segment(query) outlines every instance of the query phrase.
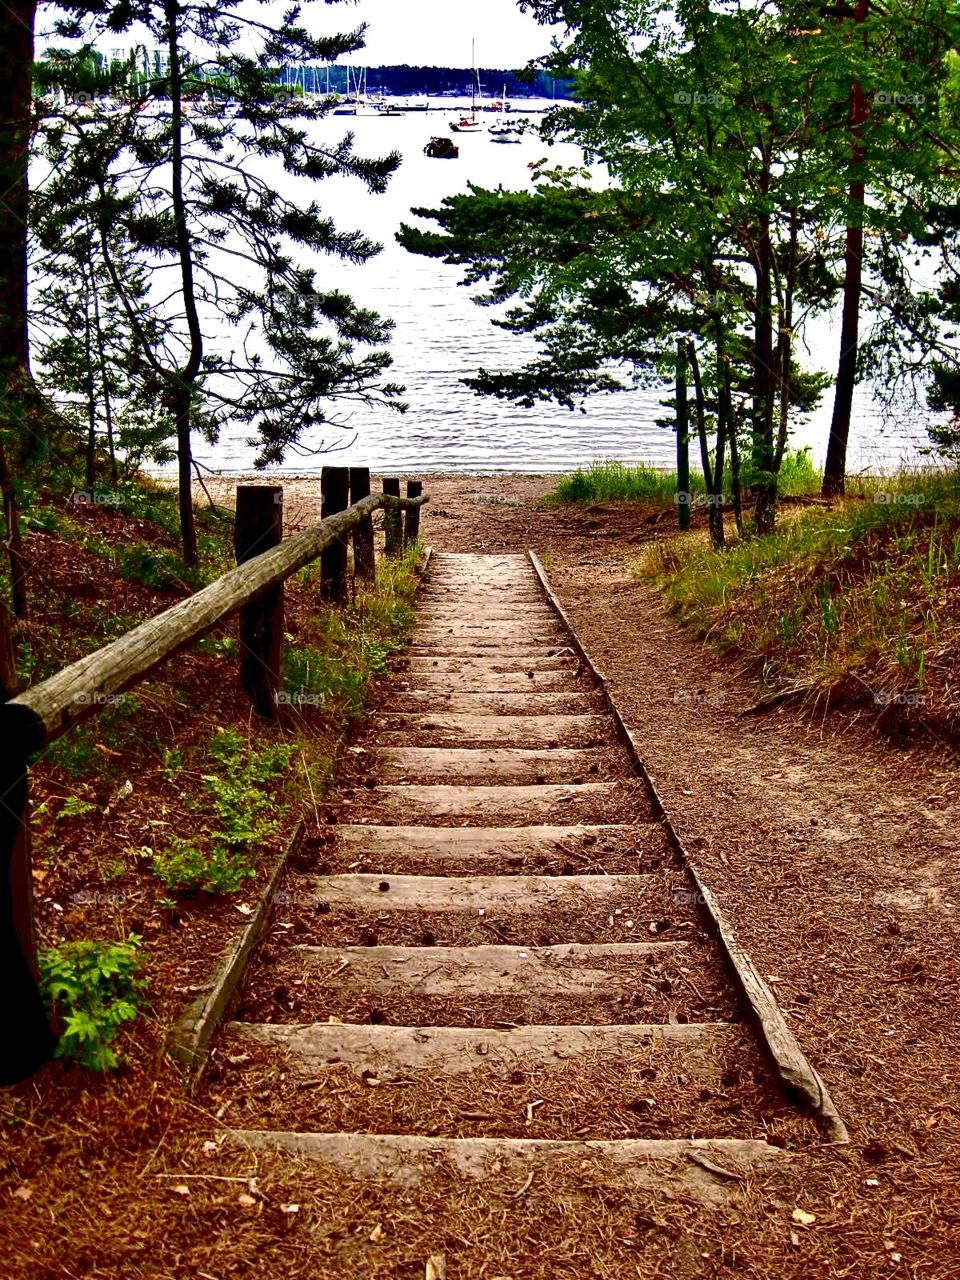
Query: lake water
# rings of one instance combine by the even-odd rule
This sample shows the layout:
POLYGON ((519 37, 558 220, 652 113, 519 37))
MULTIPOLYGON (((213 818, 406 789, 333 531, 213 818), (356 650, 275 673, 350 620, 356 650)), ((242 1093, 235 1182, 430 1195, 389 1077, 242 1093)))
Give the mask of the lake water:
MULTIPOLYGON (((474 305, 469 291, 460 286, 461 269, 406 253, 393 236, 413 205, 433 207, 446 195, 465 190, 469 182, 518 190, 530 187, 530 163, 546 154, 557 163, 577 163, 580 154, 572 147, 546 148, 533 137, 508 147, 491 142, 485 128, 495 117, 483 115, 483 132, 458 136, 459 160, 431 160, 422 154, 430 135, 446 134, 455 105, 448 111, 396 117, 329 118, 313 126, 332 139, 352 128, 358 154, 377 155, 396 147, 405 157, 385 196, 371 197, 354 181, 330 178, 311 190, 342 228, 357 227, 384 243, 383 253, 360 269, 326 258, 317 264, 320 286, 336 284, 396 322, 391 377, 405 385, 409 411, 402 416, 374 406, 343 409, 344 429, 327 431, 324 440, 305 438, 304 445, 336 450, 324 456, 289 455, 283 471, 303 473, 328 462, 370 466, 377 471, 491 471, 558 472, 602 458, 671 466, 675 447, 672 433, 656 426, 662 392, 634 391, 591 398, 584 414, 549 405, 526 409, 472 393, 459 379, 481 368, 498 369, 521 365, 537 349, 531 340, 495 328, 489 310, 474 305)), ((883 422, 867 389, 858 391, 850 460, 852 470, 888 465, 913 457, 926 439, 923 406, 913 408, 892 425, 883 422)), ((197 459, 218 470, 248 470, 255 452, 244 443, 245 429, 227 430, 214 448, 197 441, 197 459)), ((811 328, 807 338, 815 368, 835 369, 838 326, 825 321, 811 328)), ((832 408, 829 395, 808 423, 797 424, 793 442, 811 446, 821 462, 832 408)))

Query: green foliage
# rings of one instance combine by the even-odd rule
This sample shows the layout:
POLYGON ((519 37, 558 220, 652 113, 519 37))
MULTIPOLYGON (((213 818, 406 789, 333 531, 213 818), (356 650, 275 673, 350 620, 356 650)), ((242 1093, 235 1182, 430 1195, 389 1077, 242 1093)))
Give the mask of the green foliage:
MULTIPOLYGON (((674 504, 677 490, 676 472, 644 465, 629 466, 617 461, 594 462, 588 469, 579 469, 559 481, 547 496, 546 502, 564 504, 586 504, 606 502, 647 501, 674 504)), ((785 451, 779 474, 778 492, 785 497, 819 493, 821 474, 813 464, 809 448, 785 451)), ((690 479, 690 493, 695 497, 704 495, 705 487, 702 472, 692 471, 690 479)), ((752 472, 748 464, 742 474, 743 483, 748 486, 752 481, 752 472)))
POLYGON ((121 578, 132 581, 138 581, 155 591, 165 591, 184 584, 185 580, 191 578, 191 573, 173 553, 148 544, 135 543, 117 546, 115 553, 118 570, 121 578))
MULTIPOLYGON (((960 583, 960 484, 956 476, 904 474, 859 482, 860 494, 833 510, 802 509, 771 533, 739 543, 724 552, 709 549, 690 536, 657 547, 648 566, 660 579, 679 618, 722 648, 733 648, 757 660, 769 685, 800 684, 811 689, 834 689, 852 681, 861 694, 876 691, 879 705, 920 706, 935 669, 942 683, 960 654, 960 614, 956 608, 960 583)), ((951 706, 950 680, 930 697, 941 699, 946 717, 960 720, 960 707, 951 706)))
MULTIPOLYGON (((174 839, 165 849, 152 855, 152 870, 169 890, 186 895, 202 891, 212 894, 235 893, 256 874, 254 850, 276 832, 282 808, 271 786, 286 776, 296 745, 276 741, 257 751, 237 729, 219 729, 205 751, 207 770, 201 774, 204 795, 188 799, 187 807, 198 814, 214 814, 213 828, 187 839, 174 839)), ((184 766, 181 752, 166 752, 163 764, 168 777, 174 777, 184 766)))
MULTIPOLYGON (((644 465, 631 466, 615 461, 594 463, 588 470, 580 469, 561 479, 547 497, 547 501, 554 503, 587 504, 601 502, 646 501, 674 503, 677 490, 677 473, 644 465)), ((703 478, 694 472, 691 476, 691 492, 703 493, 703 478)))
POLYGON ((819 493, 822 480, 822 473, 813 463, 810 448, 787 450, 784 455, 778 477, 778 493, 784 497, 811 495, 819 493))
POLYGON ((78 778, 87 774, 91 771, 95 758, 93 729, 89 723, 74 728, 56 740, 45 750, 44 757, 47 762, 60 769, 71 778, 78 778))
POLYGON ((246 845, 262 840, 274 832, 277 825, 276 819, 264 816, 274 806, 266 785, 284 776, 296 747, 290 743, 277 742, 258 750, 253 749, 237 729, 219 730, 208 748, 208 756, 218 767, 217 772, 202 775, 213 810, 219 819, 219 829, 213 833, 213 839, 231 846, 246 845))
POLYGON ((323 707, 334 721, 360 717, 371 682, 386 672, 390 655, 400 650, 413 619, 412 605, 418 549, 412 547, 401 559, 379 561, 375 590, 359 590, 356 601, 344 609, 319 610, 311 619, 306 632, 307 643, 287 646, 284 653, 283 698, 292 708, 323 707))
POLYGON ((238 892, 249 879, 255 878, 256 871, 249 853, 244 851, 231 852, 222 841, 214 840, 208 846, 197 839, 174 839, 165 850, 154 854, 152 864, 153 873, 172 892, 187 896, 201 891, 213 894, 226 894, 238 892))
POLYGON ((89 941, 68 942, 39 952, 39 964, 41 988, 52 1014, 63 1021, 63 1029, 56 1051, 56 1057, 72 1059, 95 1071, 107 1071, 117 1066, 120 1059, 112 1046, 123 1026, 136 1017, 147 982, 139 974, 143 963, 140 951, 142 940, 132 933, 124 944, 89 941))
POLYGON ((55 822, 74 817, 82 816, 96 810, 96 805, 91 802, 83 800, 76 796, 70 795, 55 815, 55 822))

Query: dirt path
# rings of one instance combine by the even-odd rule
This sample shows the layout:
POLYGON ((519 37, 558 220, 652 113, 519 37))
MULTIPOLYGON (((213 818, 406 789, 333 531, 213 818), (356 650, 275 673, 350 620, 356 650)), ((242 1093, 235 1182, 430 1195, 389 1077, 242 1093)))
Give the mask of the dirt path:
POLYGON ((537 1177, 548 1163, 598 1157, 612 1177, 635 1178, 714 1203, 726 1198, 748 1165, 783 1160, 783 1148, 815 1141, 814 1129, 776 1089, 684 874, 592 682, 542 593, 528 557, 437 553, 423 589, 414 638, 367 740, 354 748, 356 773, 341 798, 320 874, 302 871, 290 877, 267 947, 219 1056, 226 1065, 214 1087, 211 1104, 228 1107, 234 1137, 248 1145, 337 1159, 339 1167, 418 1176, 420 1143, 430 1139, 428 1166, 442 1160, 484 1178, 499 1177, 505 1161, 537 1177), (718 1173, 691 1159, 691 1154, 721 1163, 718 1173))
MULTIPOLYGON (((929 742, 894 748, 840 714, 819 725, 788 706, 758 719, 740 714, 757 699, 751 680, 676 629, 651 588, 629 570, 642 544, 670 527, 659 512, 633 509, 557 512, 536 505, 550 482, 530 477, 442 479, 426 484, 433 498, 424 519, 424 538, 440 550, 539 552, 574 625, 610 681, 672 814, 743 941, 776 991, 797 1038, 821 1071, 851 1131, 852 1147, 805 1157, 801 1174, 778 1174, 750 1188, 734 1219, 714 1220, 708 1231, 713 1243, 697 1252, 703 1274, 727 1274, 727 1265, 755 1276, 897 1275, 954 1278, 960 1268, 960 1139, 957 1053, 958 997, 957 772, 954 757, 929 742), (815 1220, 794 1221, 794 1205, 815 1220)), ((663 1274, 684 1274, 692 1255, 678 1246, 663 1274)), ((531 1263, 502 1274, 538 1275, 531 1263)), ((459 1219, 457 1228, 477 1246, 477 1236, 459 1219)), ((313 500, 309 485, 299 493, 305 511, 313 500)), ((668 1238, 687 1241, 687 1226, 668 1238)))

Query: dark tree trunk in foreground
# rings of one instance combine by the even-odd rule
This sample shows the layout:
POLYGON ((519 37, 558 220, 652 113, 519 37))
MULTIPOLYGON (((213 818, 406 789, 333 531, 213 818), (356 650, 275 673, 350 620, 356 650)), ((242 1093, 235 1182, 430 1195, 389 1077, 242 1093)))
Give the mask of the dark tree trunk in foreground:
POLYGON ((37 0, 12 0, 0 10, 0 234, 0 474, 13 593, 14 610, 18 617, 27 616, 26 572, 22 554, 15 487, 10 461, 21 452, 31 452, 26 420, 27 395, 30 388, 27 318, 27 172, 32 96, 33 34, 37 0))
MULTIPOLYGON (((824 470, 822 493, 823 497, 833 497, 844 493, 846 459, 851 419, 858 350, 860 304, 862 288, 863 218, 865 191, 862 168, 865 157, 863 127, 868 115, 867 98, 860 84, 854 83, 851 90, 850 129, 851 142, 850 151, 851 178, 848 195, 850 210, 845 246, 843 297, 840 349, 832 419, 824 470)), ((869 12, 869 0, 857 0, 854 22, 863 24, 869 12)))

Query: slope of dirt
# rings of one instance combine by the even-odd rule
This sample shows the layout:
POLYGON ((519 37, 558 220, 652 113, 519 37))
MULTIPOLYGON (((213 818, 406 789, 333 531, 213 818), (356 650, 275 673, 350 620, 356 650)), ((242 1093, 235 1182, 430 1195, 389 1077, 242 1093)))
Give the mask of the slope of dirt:
MULTIPOLYGON (((178 1094, 170 1077, 145 1073, 94 1084, 71 1072, 42 1097, 31 1085, 19 1090, 2 1116, 0 1245, 4 1275, 42 1280, 251 1276, 423 1280, 429 1258, 433 1275, 540 1280, 672 1276, 799 1280, 895 1276, 951 1280, 960 1272, 960 1112, 955 1045, 960 999, 957 986, 956 761, 935 743, 893 749, 855 722, 835 716, 815 724, 790 707, 743 719, 757 692, 726 663, 680 633, 648 586, 629 577, 624 560, 671 525, 669 514, 643 507, 566 512, 536 506, 551 481, 534 477, 442 478, 429 482, 424 538, 443 550, 537 550, 581 636, 608 677, 677 824, 743 941, 776 991, 791 1027, 824 1076, 853 1135, 851 1148, 810 1150, 778 1166, 741 1175, 735 1202, 708 1207, 683 1191, 615 1183, 588 1160, 531 1182, 506 1166, 481 1183, 465 1183, 440 1164, 416 1187, 339 1175, 318 1180, 310 1163, 296 1157, 222 1149, 208 1139, 219 1119, 178 1094), (79 1119, 50 1136, 50 1112, 79 1119)), ((309 521, 318 506, 317 483, 288 484, 287 513, 309 521)))
MULTIPOLYGON (((817 721, 788 704, 759 717, 742 714, 758 700, 757 687, 725 660, 678 629, 652 587, 627 568, 645 542, 672 531, 670 512, 638 505, 559 510, 539 504, 552 481, 534 477, 442 477, 426 483, 432 499, 424 518, 424 538, 445 550, 537 551, 584 644, 605 673, 675 822, 743 941, 774 989, 799 1042, 823 1074, 852 1133, 852 1148, 829 1157, 826 1168, 807 1182, 812 1206, 829 1216, 850 1275, 955 1276, 960 1268, 960 1069, 954 1047, 960 1018, 958 884, 955 835, 960 817, 957 758, 948 744, 929 736, 904 746, 884 741, 864 721, 837 712, 817 721)), ((824 1259, 823 1271, 810 1261, 801 1275, 833 1274, 824 1259)), ((779 1259, 768 1274, 794 1273, 779 1259)))

